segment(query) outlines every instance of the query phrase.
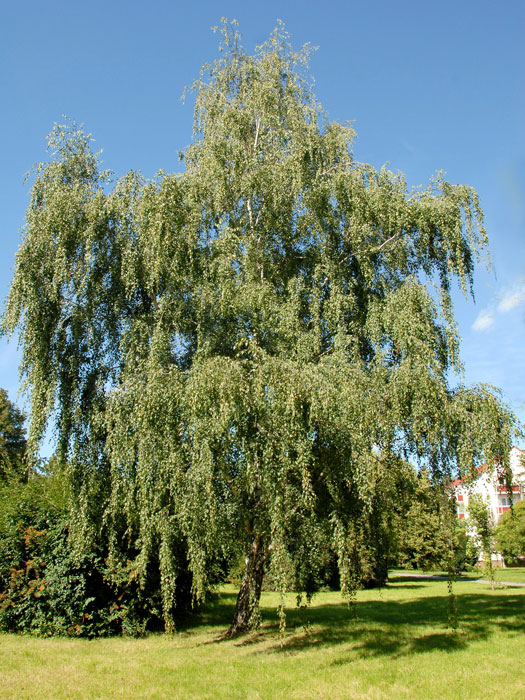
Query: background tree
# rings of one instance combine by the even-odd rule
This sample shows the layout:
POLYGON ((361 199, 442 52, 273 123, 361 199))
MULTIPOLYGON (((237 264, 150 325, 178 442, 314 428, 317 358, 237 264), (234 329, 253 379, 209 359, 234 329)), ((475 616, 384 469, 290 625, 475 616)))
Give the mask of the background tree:
POLYGON ((499 551, 510 561, 514 561, 525 555, 525 501, 519 501, 513 505, 512 509, 502 514, 495 531, 496 544, 499 551))
POLYGON ((493 556, 496 552, 495 528, 489 506, 480 494, 470 494, 468 508, 469 521, 475 529, 474 537, 477 538, 481 561, 489 579, 492 589, 494 589, 494 575, 493 556))
POLYGON ((25 418, 24 414, 8 399, 8 395, 5 389, 0 388, 0 481, 5 480, 10 476, 16 476, 20 478, 27 470, 24 466, 23 459, 26 451, 25 418))
MULTIPOLYGON (((383 531, 384 494, 393 499, 389 475, 408 453, 424 461, 434 479, 448 479, 452 471, 470 472, 479 459, 508 458, 513 418, 490 389, 449 386, 450 370, 460 369, 450 290, 455 280, 468 293, 476 258, 488 243, 475 190, 435 177, 427 187, 409 191, 402 176, 358 162, 352 154, 353 129, 327 121, 313 94, 307 72, 308 48, 294 53, 281 26, 250 56, 242 49, 235 26, 223 26, 222 58, 205 67, 196 83, 194 139, 184 154, 185 172, 147 181, 134 171, 113 183, 89 149, 89 137, 73 127, 57 127, 50 137, 51 162, 38 166, 4 323, 8 333, 18 327, 23 348, 22 370, 33 398, 29 438, 33 450, 50 418, 55 417, 60 451, 68 465, 75 515, 71 522, 72 535, 87 549, 100 537, 108 539, 108 563, 130 556, 136 580, 145 580, 151 557, 158 559, 166 626, 171 626, 177 577, 183 565, 174 553, 183 541, 196 599, 202 598, 213 580, 217 561, 244 550, 245 568, 230 634, 245 630, 255 621, 265 566, 284 591, 291 569, 299 588, 310 585, 328 536, 337 557, 343 594, 356 585, 356 572, 369 568, 375 532, 383 531), (128 541, 128 554, 118 548, 128 541)), ((384 580, 385 567, 381 564, 373 576, 384 580)))
MULTIPOLYGON (((422 469, 418 474, 413 467, 407 465, 405 487, 402 496, 397 502, 395 528, 395 549, 392 554, 400 565, 423 569, 440 568, 447 568, 451 557, 450 520, 457 520, 454 504, 449 498, 441 483, 433 484, 426 470, 422 469)), ((459 555, 461 534, 457 532, 452 547, 459 555)))

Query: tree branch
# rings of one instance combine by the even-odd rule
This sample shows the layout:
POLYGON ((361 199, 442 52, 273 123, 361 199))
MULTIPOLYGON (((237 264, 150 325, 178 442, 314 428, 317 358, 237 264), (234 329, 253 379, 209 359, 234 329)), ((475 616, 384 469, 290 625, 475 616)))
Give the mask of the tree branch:
POLYGON ((254 145, 254 154, 257 148, 258 140, 260 129, 260 118, 257 118, 256 121, 256 131, 254 145))
POLYGON ((340 260, 340 262, 345 262, 352 257, 355 257, 363 253, 371 252, 378 253, 389 243, 396 240, 400 239, 406 232, 398 232, 400 233, 395 233, 382 243, 378 246, 371 246, 367 248, 358 249, 356 252, 349 253, 349 254, 340 260))

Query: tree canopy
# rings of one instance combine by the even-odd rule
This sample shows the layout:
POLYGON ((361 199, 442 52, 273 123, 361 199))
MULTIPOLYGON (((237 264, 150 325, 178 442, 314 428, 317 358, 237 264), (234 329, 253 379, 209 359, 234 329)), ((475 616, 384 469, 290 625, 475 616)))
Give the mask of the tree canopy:
POLYGON ((69 467, 76 513, 71 531, 80 533, 85 547, 104 532, 112 559, 123 537, 131 544, 133 576, 145 577, 152 554, 158 552, 166 623, 169 627, 179 561, 172 555, 174 542, 184 541, 196 599, 205 595, 217 561, 242 551, 247 565, 231 633, 247 628, 255 614, 265 565, 282 584, 291 570, 298 590, 308 590, 323 548, 330 545, 337 555, 343 592, 355 585, 355 568, 373 566, 372 533, 386 530, 385 516, 399 462, 409 455, 423 459, 433 480, 470 472, 479 459, 508 458, 514 419, 490 388, 453 386, 450 377, 461 370, 451 296, 454 283, 470 293, 475 261, 486 252, 487 240, 477 195, 470 186, 450 184, 439 174, 425 187, 409 189, 402 174, 360 163, 353 155, 353 128, 327 120, 313 93, 308 73, 309 47, 295 53, 281 25, 251 56, 243 50, 235 25, 223 25, 222 57, 204 68, 193 86, 196 97, 193 141, 183 154, 184 171, 147 180, 135 170, 118 179, 101 170, 87 134, 71 125, 55 127, 49 139, 52 160, 37 167, 25 229, 3 323, 7 332, 19 331, 23 354, 21 370, 31 395, 30 445, 36 447, 49 420, 54 420, 59 448, 69 467))

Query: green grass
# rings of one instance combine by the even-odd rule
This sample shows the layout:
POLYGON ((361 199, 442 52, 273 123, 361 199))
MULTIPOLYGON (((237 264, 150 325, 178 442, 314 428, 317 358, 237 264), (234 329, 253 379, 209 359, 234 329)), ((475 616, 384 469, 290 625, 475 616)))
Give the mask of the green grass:
MULTIPOLYGON (((525 583, 525 567, 509 567, 505 568, 494 568, 496 582, 500 581, 504 581, 521 583, 525 583)), ((443 570, 428 570, 396 569, 390 571, 390 576, 395 577, 396 573, 401 572, 405 574, 414 573, 414 574, 435 575, 446 576, 447 572, 443 570)), ((476 567, 472 570, 459 573, 459 578, 474 580, 487 578, 486 573, 482 568, 476 567)))
POLYGON ((447 629, 447 591, 446 582, 396 580, 385 589, 359 592, 355 619, 336 593, 320 593, 308 610, 290 610, 286 635, 281 641, 274 607, 278 601, 277 594, 265 593, 262 602, 263 624, 259 632, 234 640, 220 639, 232 615, 235 593, 232 587, 225 587, 216 600, 192 619, 191 624, 173 636, 154 635, 138 640, 114 638, 97 640, 39 639, 10 635, 0 635, 0 696, 6 700, 42 700, 122 698, 152 699, 205 698, 213 699, 290 698, 357 698, 376 699, 407 698, 480 700, 486 698, 521 699, 525 696, 525 674, 523 667, 525 620, 525 589, 498 589, 492 592, 489 586, 467 582, 456 583, 459 605, 460 627, 457 632, 447 629))

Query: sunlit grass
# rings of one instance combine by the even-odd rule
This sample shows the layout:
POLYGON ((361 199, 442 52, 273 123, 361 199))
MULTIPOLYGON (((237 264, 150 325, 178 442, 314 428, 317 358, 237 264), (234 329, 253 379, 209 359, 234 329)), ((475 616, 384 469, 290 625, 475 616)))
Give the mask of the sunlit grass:
POLYGON ((525 619, 525 589, 502 589, 492 592, 488 586, 464 582, 455 585, 459 600, 460 627, 457 632, 447 628, 447 590, 445 582, 398 580, 381 591, 360 591, 354 616, 337 593, 323 593, 317 596, 308 610, 289 610, 286 636, 280 639, 276 611, 278 594, 265 593, 262 602, 263 625, 258 632, 232 641, 221 638, 232 615, 236 591, 226 586, 215 601, 188 621, 188 625, 174 636, 154 635, 138 640, 117 638, 96 640, 40 639, 6 635, 0 636, 0 698, 42 700, 121 698, 167 699, 178 698, 395 698, 501 698, 521 700, 525 695, 525 673, 523 666, 525 619))
MULTIPOLYGON (((507 568, 494 567, 494 574, 496 582, 500 581, 504 581, 521 583, 525 583, 525 567, 505 567, 507 568)), ((462 571, 458 576, 462 579, 467 579, 474 580, 487 578, 487 571, 480 567, 475 567, 468 571, 462 571)), ((396 573, 401 572, 405 575, 411 573, 415 574, 434 575, 446 576, 447 572, 443 570, 424 570, 398 569, 390 571, 390 575, 395 577, 396 573)))

